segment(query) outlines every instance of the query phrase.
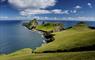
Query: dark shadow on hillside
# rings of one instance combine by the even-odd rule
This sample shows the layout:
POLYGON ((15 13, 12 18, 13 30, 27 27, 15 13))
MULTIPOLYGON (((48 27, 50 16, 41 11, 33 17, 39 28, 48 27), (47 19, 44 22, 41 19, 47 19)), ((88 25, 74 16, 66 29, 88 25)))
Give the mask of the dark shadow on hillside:
POLYGON ((51 51, 45 51, 42 53, 49 53, 62 52, 73 52, 86 51, 95 51, 95 45, 90 46, 82 47, 81 47, 69 49, 70 50, 63 50, 51 51))
POLYGON ((95 27, 88 27, 91 29, 95 29, 95 27))

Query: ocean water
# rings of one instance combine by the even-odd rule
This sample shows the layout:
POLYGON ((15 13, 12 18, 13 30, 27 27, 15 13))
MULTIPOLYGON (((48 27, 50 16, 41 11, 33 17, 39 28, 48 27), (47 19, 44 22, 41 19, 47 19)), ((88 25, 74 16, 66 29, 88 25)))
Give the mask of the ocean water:
POLYGON ((26 27, 22 26, 22 21, 0 21, 0 54, 2 54, 14 52, 21 49, 26 48, 30 48, 35 49, 35 48, 40 46, 41 45, 44 38, 40 37, 42 36, 36 32, 29 31, 26 27))
MULTIPOLYGON (((42 37, 41 36, 41 35, 36 32, 33 32, 27 29, 26 27, 22 26, 23 22, 26 22, 24 21, 18 21, 14 20, 16 21, 0 21, 0 54, 5 54, 17 51, 18 50, 25 48, 30 48, 34 49, 40 46, 42 46, 40 45, 44 42, 41 42, 45 39, 42 37)), ((78 23, 78 21, 57 21, 51 20, 53 21, 49 20, 50 21, 44 21, 47 22, 55 22, 59 23, 57 22, 62 23, 64 24, 64 28, 67 28, 72 26, 78 23)), ((86 25, 87 23, 90 27, 91 26, 95 27, 95 22, 86 22, 86 25)), ((43 22, 42 20, 37 22, 41 23, 40 24, 43 22)))

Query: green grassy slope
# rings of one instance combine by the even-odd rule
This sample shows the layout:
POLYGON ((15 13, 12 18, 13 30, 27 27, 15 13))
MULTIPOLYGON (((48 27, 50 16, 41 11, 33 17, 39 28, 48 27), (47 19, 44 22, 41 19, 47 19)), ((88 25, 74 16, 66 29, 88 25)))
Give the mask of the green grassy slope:
POLYGON ((68 51, 75 48, 85 47, 95 45, 95 30, 93 30, 89 28, 87 28, 89 27, 83 24, 78 24, 80 25, 77 25, 70 29, 59 32, 53 33, 54 35, 55 33, 55 40, 53 42, 46 44, 43 45, 35 50, 35 52, 39 52, 50 51, 55 51, 60 50, 64 51, 67 50, 68 51))
MULTIPOLYGON (((26 49, 19 50, 15 52, 8 54, 6 54, 0 55, 0 60, 11 60, 14 56, 16 58, 20 57, 27 56, 32 54, 32 49, 28 48, 24 48, 26 49)), ((14 60, 14 59, 13 58, 13 60, 14 60)))
POLYGON ((95 51, 87 51, 83 52, 71 52, 57 53, 46 53, 34 54, 34 53, 30 55, 24 56, 14 57, 10 57, 10 59, 8 60, 95 60, 95 51))
POLYGON ((41 30, 47 31, 51 31, 55 28, 54 27, 50 25, 45 27, 44 25, 40 25, 36 27, 36 29, 41 30))
POLYGON ((63 24, 55 23, 44 23, 46 24, 38 25, 36 28, 36 29, 46 31, 50 31, 54 30, 56 26, 63 26, 63 24))
POLYGON ((26 49, 19 50, 15 52, 8 54, 10 56, 17 56, 30 55, 32 53, 32 49, 30 48, 24 48, 26 49))

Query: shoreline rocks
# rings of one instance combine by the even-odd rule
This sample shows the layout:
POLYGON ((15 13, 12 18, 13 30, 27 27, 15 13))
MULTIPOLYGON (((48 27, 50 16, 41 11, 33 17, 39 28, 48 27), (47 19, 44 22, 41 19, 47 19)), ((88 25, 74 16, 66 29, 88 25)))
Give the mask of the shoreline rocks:
POLYGON ((54 35, 50 32, 45 31, 41 30, 38 30, 34 29, 40 34, 41 34, 42 37, 46 39, 42 41, 44 42, 42 43, 48 43, 53 41, 54 39, 55 41, 54 35))

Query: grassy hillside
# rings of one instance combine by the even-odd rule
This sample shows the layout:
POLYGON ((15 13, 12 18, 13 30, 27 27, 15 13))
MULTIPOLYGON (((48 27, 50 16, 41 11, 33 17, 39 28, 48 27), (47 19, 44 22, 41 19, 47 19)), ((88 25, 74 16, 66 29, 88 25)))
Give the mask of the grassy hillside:
POLYGON ((37 26, 36 29, 41 30, 48 31, 52 31, 54 29, 53 25, 48 23, 49 24, 39 25, 37 26))
POLYGON ((28 48, 24 48, 26 49, 19 50, 13 53, 7 55, 12 56, 19 56, 30 55, 32 53, 32 49, 28 48))
MULTIPOLYGON (((95 60, 95 51, 85 51, 85 52, 64 52, 64 53, 40 53, 40 54, 35 54, 34 52, 33 54, 29 55, 18 56, 17 54, 16 56, 10 56, 8 55, 8 56, 5 56, 5 58, 7 58, 8 57, 8 59, 5 59, 5 60, 95 60)), ((1 58, 0 60, 2 60, 1 58)), ((4 60, 4 59, 3 59, 4 60)))
POLYGON ((60 27, 59 30, 61 30, 63 26, 63 24, 55 23, 44 23, 46 24, 38 25, 36 28, 36 29, 46 31, 52 31, 59 28, 56 27, 60 27))
POLYGON ((70 51, 75 49, 78 50, 82 50, 79 48, 85 47, 83 48, 90 46, 88 47, 93 46, 95 45, 95 30, 93 30, 89 28, 88 27, 87 25, 83 24, 79 24, 70 29, 59 32, 53 33, 54 35, 55 33, 55 40, 53 42, 46 44, 43 45, 35 50, 35 52, 43 52, 58 51, 70 51))
MULTIPOLYGON (((28 48, 24 48, 26 49, 19 50, 15 52, 8 54, 6 54, 0 55, 0 60, 11 60, 14 56, 16 58, 24 56, 27 56, 32 54, 32 49, 28 48)), ((14 59, 13 58, 13 60, 14 60, 14 59)))

